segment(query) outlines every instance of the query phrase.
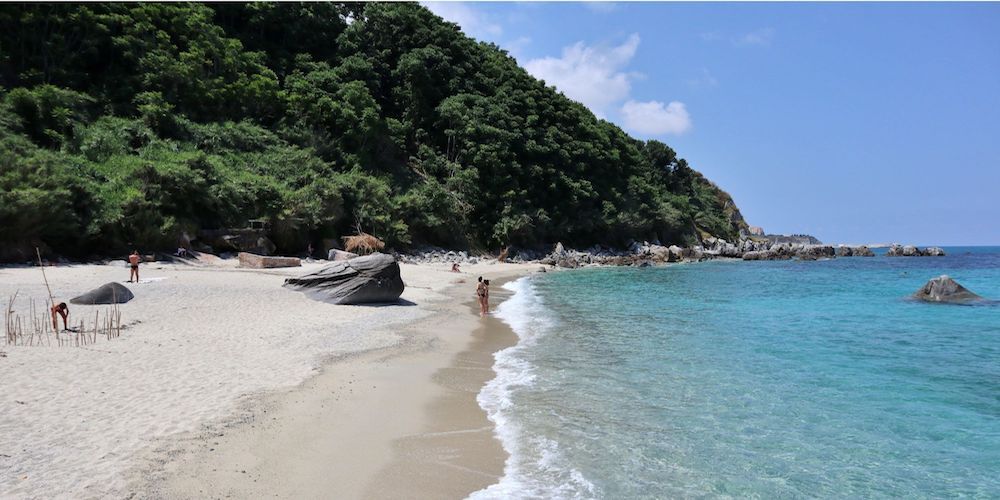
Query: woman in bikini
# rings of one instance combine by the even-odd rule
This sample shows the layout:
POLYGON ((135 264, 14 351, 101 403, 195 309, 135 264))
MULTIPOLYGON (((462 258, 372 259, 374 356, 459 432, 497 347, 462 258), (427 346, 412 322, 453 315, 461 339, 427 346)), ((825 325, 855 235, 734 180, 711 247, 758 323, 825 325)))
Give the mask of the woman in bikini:
POLYGON ((478 277, 478 282, 476 292, 479 301, 481 317, 485 315, 487 311, 487 304, 488 290, 487 286, 488 282, 483 280, 482 276, 478 277))
POLYGON ((483 302, 484 314, 489 314, 489 294, 490 280, 483 280, 485 293, 483 298, 483 302))

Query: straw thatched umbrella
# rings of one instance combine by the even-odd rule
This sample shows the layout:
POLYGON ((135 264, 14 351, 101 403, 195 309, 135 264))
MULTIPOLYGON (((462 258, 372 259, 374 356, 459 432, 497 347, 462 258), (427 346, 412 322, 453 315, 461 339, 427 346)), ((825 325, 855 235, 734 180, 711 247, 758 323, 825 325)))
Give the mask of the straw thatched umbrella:
POLYGON ((381 250, 385 247, 385 242, 374 236, 358 230, 358 234, 351 236, 347 236, 343 238, 346 251, 361 254, 367 254, 381 250))

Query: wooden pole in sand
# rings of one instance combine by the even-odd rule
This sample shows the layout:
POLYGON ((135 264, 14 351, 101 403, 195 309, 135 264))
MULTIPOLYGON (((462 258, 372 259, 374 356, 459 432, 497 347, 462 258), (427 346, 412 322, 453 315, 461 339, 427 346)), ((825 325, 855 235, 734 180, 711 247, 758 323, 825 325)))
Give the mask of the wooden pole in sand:
MULTIPOLYGON (((50 315, 52 314, 52 309, 55 305, 53 296, 44 271, 44 266, 41 259, 39 247, 36 247, 36 253, 41 270, 43 275, 43 279, 45 283, 50 301, 49 303, 50 315)), ((57 336, 58 338, 58 328, 54 327, 57 336)))
POLYGON ((44 266, 41 259, 40 255, 40 251, 38 247, 36 247, 36 252, 39 264, 42 271, 43 277, 48 293, 50 301, 50 306, 55 306, 54 301, 51 290, 47 281, 47 278, 44 271, 44 266))

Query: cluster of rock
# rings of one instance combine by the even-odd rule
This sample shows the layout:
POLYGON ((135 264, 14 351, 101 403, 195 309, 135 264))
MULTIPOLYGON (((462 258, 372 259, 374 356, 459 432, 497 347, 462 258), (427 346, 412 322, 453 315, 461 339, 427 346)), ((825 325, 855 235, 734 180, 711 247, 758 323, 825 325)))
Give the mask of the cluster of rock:
POLYGON ((786 243, 769 244, 767 249, 746 251, 742 255, 742 260, 788 260, 792 259, 807 260, 815 260, 839 257, 874 257, 874 252, 866 246, 841 246, 835 247, 830 245, 816 244, 786 243))
POLYGON ((276 250, 276 246, 266 235, 265 230, 245 228, 243 229, 232 229, 202 230, 197 233, 197 238, 192 238, 185 233, 181 238, 181 246, 201 252, 217 254, 245 252, 265 256, 271 256, 276 250))
POLYGON ((945 256, 945 252, 939 247, 928 247, 923 249, 910 245, 905 246, 897 244, 892 244, 886 254, 887 256, 894 257, 901 256, 905 257, 934 256, 945 256))
MULTIPOLYGON (((715 259, 770 260, 814 260, 850 257, 874 257, 875 253, 867 245, 825 245, 809 235, 793 235, 770 238, 743 238, 736 242, 730 242, 721 238, 709 237, 704 239, 701 245, 682 247, 675 245, 663 245, 656 241, 632 242, 624 249, 615 249, 599 245, 580 250, 568 248, 558 242, 550 252, 536 249, 511 248, 506 260, 510 262, 537 262, 544 265, 566 268, 576 268, 591 265, 632 266, 643 266, 662 263, 693 262, 715 259)), ((427 247, 412 254, 400 256, 400 262, 425 263, 475 263, 487 258, 473 256, 464 251, 450 251, 433 247, 427 247)), ((894 245, 888 255, 945 255, 942 249, 935 247, 920 249, 915 247, 894 245)))
POLYGON ((617 251, 596 247, 583 251, 566 249, 561 243, 557 244, 552 252, 537 261, 542 264, 566 268, 574 268, 592 264, 600 265, 639 266, 663 263, 686 262, 694 262, 721 258, 751 260, 785 260, 790 259, 813 260, 843 256, 874 256, 868 247, 843 247, 847 250, 840 250, 828 245, 811 245, 795 243, 773 243, 766 241, 746 239, 736 243, 729 242, 723 239, 710 237, 705 239, 702 244, 689 247, 669 246, 662 245, 657 242, 634 242, 624 251, 617 251))
POLYGON ((872 257, 876 254, 868 247, 863 245, 855 246, 842 245, 837 248, 837 257, 851 257, 855 256, 862 257, 872 257))
POLYGON ((471 255, 466 251, 459 251, 447 250, 437 247, 424 247, 415 250, 408 254, 398 256, 400 262, 411 263, 462 263, 475 264, 481 260, 478 256, 471 255))

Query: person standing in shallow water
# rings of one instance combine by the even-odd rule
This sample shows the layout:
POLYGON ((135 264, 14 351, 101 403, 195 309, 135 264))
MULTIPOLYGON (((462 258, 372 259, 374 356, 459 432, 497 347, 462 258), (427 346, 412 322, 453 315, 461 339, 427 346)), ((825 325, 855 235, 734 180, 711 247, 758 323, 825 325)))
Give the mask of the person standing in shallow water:
POLYGON ((139 281, 139 270, 138 272, 140 258, 138 250, 134 250, 128 257, 128 261, 130 266, 130 277, 129 282, 133 282, 133 276, 135 282, 138 283, 139 281))
POLYGON ((487 312, 487 299, 488 291, 487 287, 488 281, 483 280, 482 276, 478 276, 478 282, 476 292, 478 299, 480 307, 480 313, 483 317, 487 312))
POLYGON ((484 286, 485 294, 483 298, 483 314, 489 314, 489 294, 490 280, 483 280, 484 286))

